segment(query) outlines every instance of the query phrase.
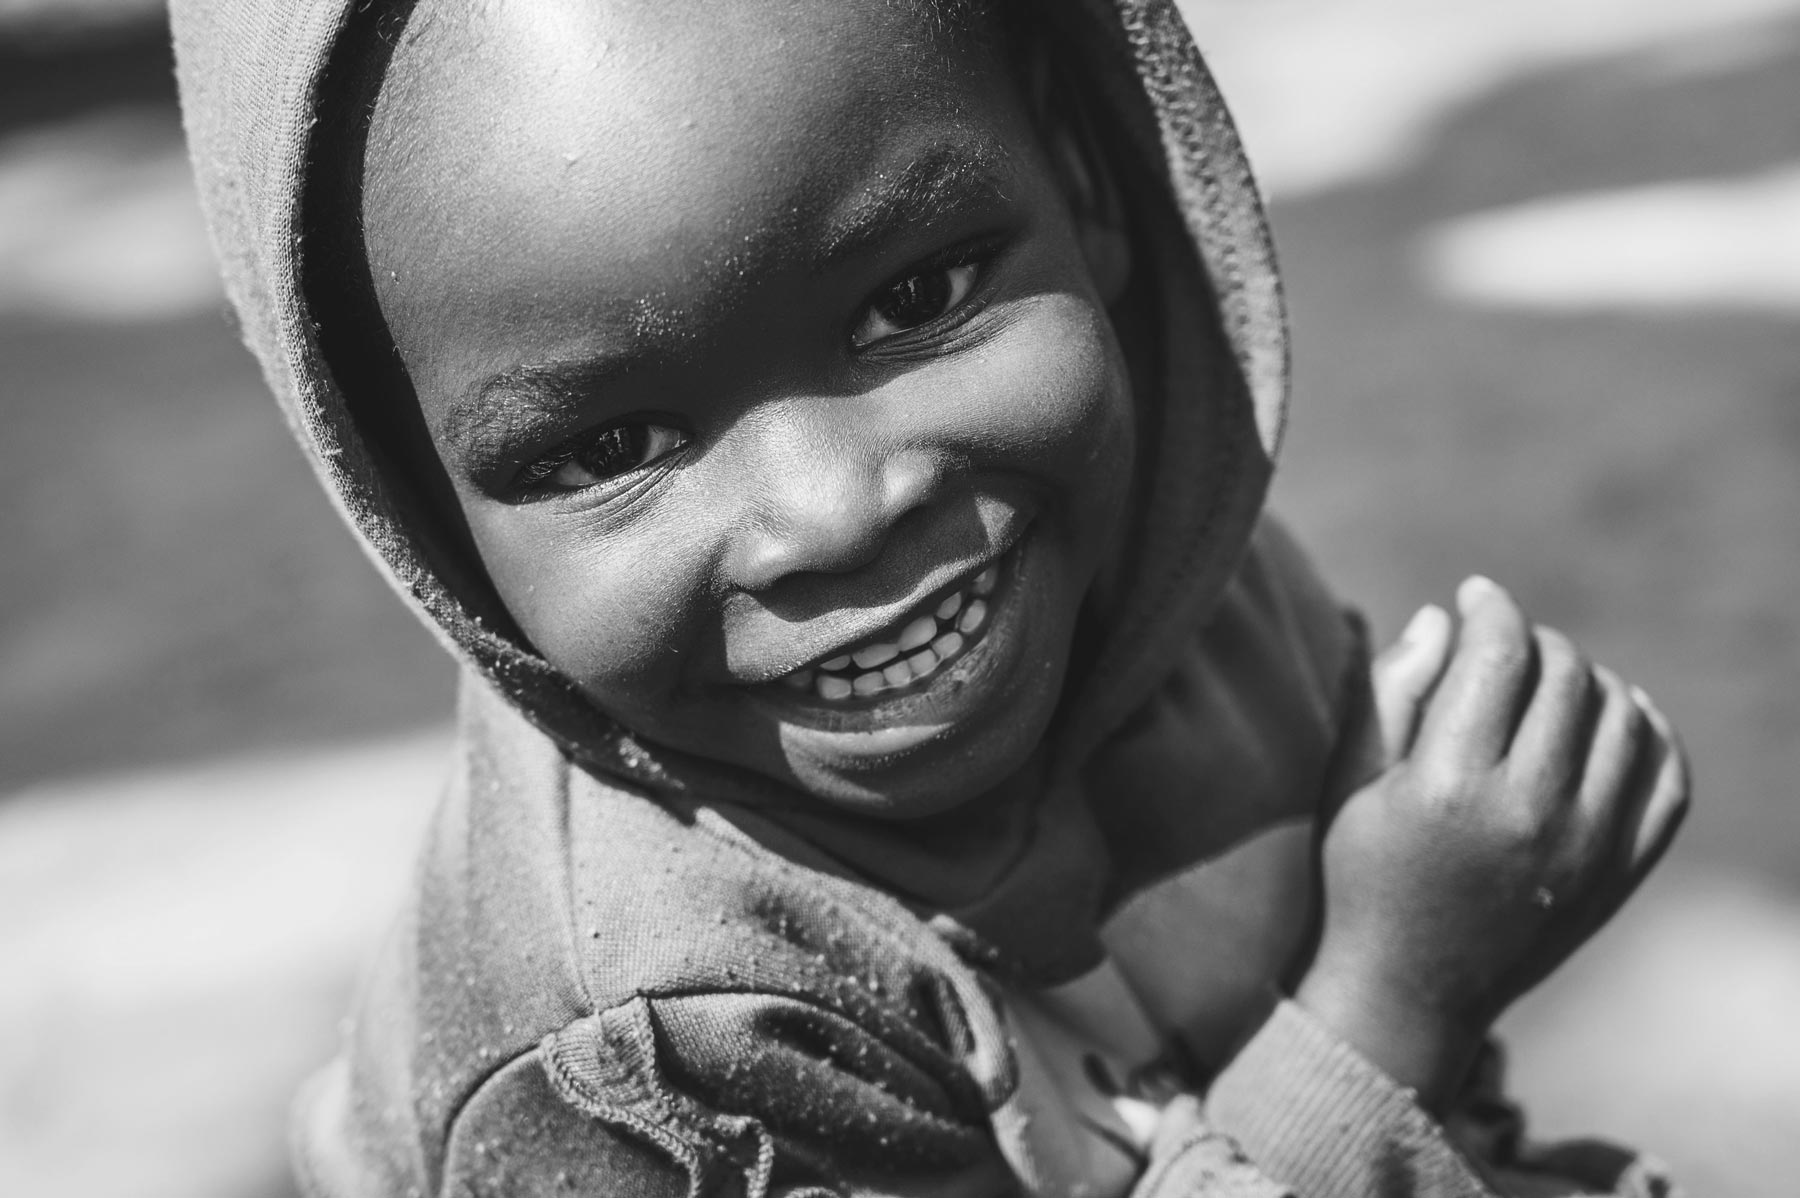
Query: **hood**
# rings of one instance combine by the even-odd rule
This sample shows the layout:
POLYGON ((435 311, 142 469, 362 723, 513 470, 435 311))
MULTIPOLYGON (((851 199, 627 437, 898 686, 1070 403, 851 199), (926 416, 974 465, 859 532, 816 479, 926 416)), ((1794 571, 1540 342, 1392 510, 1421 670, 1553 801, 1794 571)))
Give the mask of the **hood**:
MULTIPOLYGON (((1172 0, 1040 0, 1066 87, 1078 90, 1124 178, 1136 246, 1134 285, 1148 296, 1151 328, 1134 331, 1133 380, 1139 403, 1138 516, 1119 551, 1098 650, 1075 674, 1058 717, 1052 772, 1069 777, 1165 674, 1180 645, 1224 591, 1253 535, 1283 425, 1288 373, 1284 308, 1264 213, 1232 122, 1172 0)), ((322 106, 371 101, 365 60, 395 42, 412 8, 411 0, 173 0, 171 6, 185 123, 208 224, 244 338, 324 488, 394 587, 464 666, 584 765, 656 794, 753 793, 771 786, 648 744, 597 711, 572 683, 524 643, 455 538, 423 516, 429 507, 384 465, 377 439, 362 427, 328 360, 330 309, 318 300, 306 197, 332 169, 360 180, 361 145, 317 145, 322 106), (350 52, 364 56, 363 82, 342 66, 350 52)), ((1035 816, 972 810, 964 821, 938 820, 892 851, 937 860, 962 879, 997 879, 1027 857, 1035 816)), ((799 822, 800 835, 854 861, 868 859, 870 837, 908 839, 905 832, 833 827, 832 813, 812 811, 799 822)))

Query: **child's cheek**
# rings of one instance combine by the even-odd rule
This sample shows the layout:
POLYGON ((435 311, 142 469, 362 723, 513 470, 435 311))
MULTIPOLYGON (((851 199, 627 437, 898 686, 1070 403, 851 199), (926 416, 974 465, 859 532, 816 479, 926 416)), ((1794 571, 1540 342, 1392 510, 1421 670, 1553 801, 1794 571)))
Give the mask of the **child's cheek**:
POLYGON ((1110 524, 1123 505, 1134 435, 1130 389, 1121 353, 1103 310, 1084 295, 1053 291, 1022 301, 1019 312, 1008 314, 1009 327, 981 354, 981 372, 975 383, 987 441, 1001 466, 1025 473, 1045 488, 1045 501, 1063 509, 1085 535, 1110 524))
POLYGON ((579 514, 560 514, 544 519, 527 508, 506 512, 476 531, 478 548, 503 601, 537 651, 599 700, 666 694, 677 689, 690 662, 691 628, 697 623, 692 598, 705 585, 697 570, 684 570, 676 563, 704 563, 704 552, 684 553, 673 547, 680 539, 679 528, 615 527, 596 527, 602 522, 579 514))

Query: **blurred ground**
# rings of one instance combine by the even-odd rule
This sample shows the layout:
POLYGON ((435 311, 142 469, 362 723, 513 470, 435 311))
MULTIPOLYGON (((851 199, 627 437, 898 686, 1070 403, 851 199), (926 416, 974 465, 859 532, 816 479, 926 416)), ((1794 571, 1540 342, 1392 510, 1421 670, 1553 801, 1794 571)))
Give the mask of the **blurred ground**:
MULTIPOLYGON (((1800 176, 1800 0, 1194 0, 1186 5, 1270 186, 1296 323, 1297 403, 1277 503, 1384 634, 1478 568, 1655 692, 1691 742, 1702 802, 1669 866, 1624 918, 1510 1021, 1521 1087, 1550 1130, 1595 1129, 1657 1146, 1700 1195, 1789 1195, 1800 1165, 1800 737, 1800 176)), ((438 773, 451 670, 379 583, 310 480, 221 313, 182 161, 166 51, 151 2, 0 0, 0 512, 0 978, 0 1195, 286 1195, 280 1114, 299 1076, 328 1052, 355 966, 385 919, 438 773)))

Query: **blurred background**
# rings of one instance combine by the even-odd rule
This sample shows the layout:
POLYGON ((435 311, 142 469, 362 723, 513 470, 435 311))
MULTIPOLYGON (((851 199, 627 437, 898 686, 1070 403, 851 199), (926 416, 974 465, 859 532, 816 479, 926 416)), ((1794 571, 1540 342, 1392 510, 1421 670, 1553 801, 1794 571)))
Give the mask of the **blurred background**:
MULTIPOLYGON (((1384 638, 1469 571, 1484 571, 1654 693, 1689 738, 1700 802, 1677 851, 1624 916, 1508 1021, 1517 1085, 1542 1132, 1597 1131, 1655 1148, 1699 1195, 1792 1198, 1800 1160, 1800 0, 1189 0, 1183 7, 1225 88, 1270 193, 1293 305, 1298 391, 1276 502, 1384 638)), ((224 313, 186 169, 160 6, 152 0, 0 0, 0 872, 0 1194, 94 1198, 276 1198, 293 1193, 284 1158, 284 1109, 299 1079, 328 1055, 357 970, 391 912, 443 763, 452 668, 379 581, 310 479, 224 313)))

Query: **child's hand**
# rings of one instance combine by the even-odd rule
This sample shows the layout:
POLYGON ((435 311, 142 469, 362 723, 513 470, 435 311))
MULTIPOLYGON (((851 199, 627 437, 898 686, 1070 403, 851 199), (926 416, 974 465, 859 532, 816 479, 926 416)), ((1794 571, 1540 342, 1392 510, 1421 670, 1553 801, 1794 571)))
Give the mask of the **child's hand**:
POLYGON ((1322 845, 1325 917, 1318 955, 1295 997, 1430 1106, 1448 1095, 1491 1022, 1508 1004, 1543 979, 1617 910, 1667 847, 1688 806, 1688 772, 1674 732, 1644 694, 1584 658, 1564 635, 1532 626, 1505 591, 1477 577, 1457 593, 1463 624, 1452 653, 1450 619, 1436 607, 1423 610, 1398 645, 1377 663, 1375 689, 1390 766, 1383 775, 1348 799, 1327 826, 1322 845))

